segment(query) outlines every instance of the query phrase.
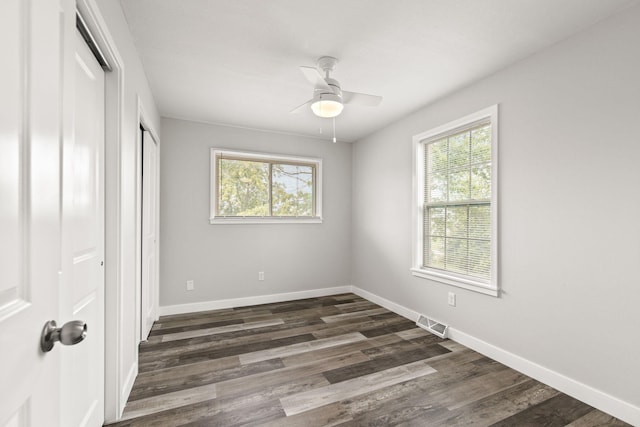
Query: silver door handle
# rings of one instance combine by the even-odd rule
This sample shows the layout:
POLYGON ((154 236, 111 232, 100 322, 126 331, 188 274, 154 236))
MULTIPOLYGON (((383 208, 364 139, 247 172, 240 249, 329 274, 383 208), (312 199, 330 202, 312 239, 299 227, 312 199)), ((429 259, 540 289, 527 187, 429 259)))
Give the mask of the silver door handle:
POLYGON ((41 337, 41 348, 43 352, 49 352, 57 341, 64 345, 74 345, 84 340, 87 333, 87 326, 85 322, 77 320, 66 322, 61 328, 57 328, 57 323, 53 320, 46 323, 43 329, 41 337))

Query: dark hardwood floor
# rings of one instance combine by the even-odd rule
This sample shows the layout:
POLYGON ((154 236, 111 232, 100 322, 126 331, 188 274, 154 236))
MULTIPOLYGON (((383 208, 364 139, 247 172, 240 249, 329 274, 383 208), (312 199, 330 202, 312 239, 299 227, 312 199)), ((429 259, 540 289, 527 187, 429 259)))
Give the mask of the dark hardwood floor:
POLYGON ((346 426, 444 426, 462 425, 485 426, 622 426, 627 424, 450 340, 443 340, 420 329, 412 322, 353 294, 334 296, 240 308, 162 317, 153 327, 149 340, 140 346, 139 372, 124 413, 124 420, 111 426, 346 426))

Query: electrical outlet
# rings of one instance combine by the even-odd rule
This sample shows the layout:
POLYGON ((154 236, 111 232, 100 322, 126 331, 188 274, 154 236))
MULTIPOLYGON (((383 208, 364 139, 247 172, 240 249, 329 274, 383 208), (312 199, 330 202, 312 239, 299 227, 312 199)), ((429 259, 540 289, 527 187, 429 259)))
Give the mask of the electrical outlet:
POLYGON ((456 306, 456 294, 452 292, 449 292, 448 295, 448 304, 451 306, 456 306))
POLYGON ((187 280, 186 283, 186 288, 189 292, 190 291, 194 290, 194 281, 192 280, 187 280))
POLYGON ((258 280, 260 281, 264 281, 264 272, 260 271, 259 273, 258 271, 258 280))

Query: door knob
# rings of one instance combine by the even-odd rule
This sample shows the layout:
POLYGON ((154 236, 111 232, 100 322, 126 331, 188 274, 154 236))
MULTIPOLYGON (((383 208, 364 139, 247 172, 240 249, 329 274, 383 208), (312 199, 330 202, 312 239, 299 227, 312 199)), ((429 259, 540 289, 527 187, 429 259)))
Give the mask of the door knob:
POLYGON ((87 332, 87 326, 85 322, 77 320, 66 322, 61 328, 57 328, 57 325, 55 321, 51 320, 46 323, 43 329, 41 337, 41 348, 43 352, 49 352, 57 341, 64 345, 74 345, 84 340, 87 332))

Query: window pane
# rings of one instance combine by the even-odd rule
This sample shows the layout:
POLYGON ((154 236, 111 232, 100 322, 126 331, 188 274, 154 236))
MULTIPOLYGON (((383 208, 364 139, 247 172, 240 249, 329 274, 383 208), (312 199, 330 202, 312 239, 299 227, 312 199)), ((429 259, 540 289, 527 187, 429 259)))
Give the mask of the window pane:
POLYGON ((452 169, 468 166, 470 159, 470 131, 465 131, 465 132, 451 136, 448 140, 449 144, 449 168, 452 169))
POLYGON ((471 168, 471 198, 476 200, 489 199, 491 195, 491 165, 483 165, 481 166, 475 166, 471 168))
POLYGON ((469 206, 469 238, 474 239, 484 239, 489 240, 491 236, 491 225, 490 221, 491 217, 491 210, 489 205, 483 205, 479 206, 469 206))
POLYGON ((469 240, 469 275, 487 279, 490 279, 490 267, 491 263, 490 242, 488 241, 479 241, 469 240))
POLYGON ((265 216, 269 214, 268 204, 269 200, 269 165, 266 163, 241 160, 219 159, 219 171, 218 214, 222 216, 265 216))
POLYGON ((447 176, 445 172, 439 172, 427 175, 427 195, 426 200, 429 204, 429 202, 447 201, 447 176))
POLYGON ((445 269, 445 239, 440 237, 431 237, 427 239, 428 244, 428 248, 425 255, 426 255, 425 264, 433 268, 445 269))
POLYGON ((463 206, 461 207, 451 207, 447 208, 447 213, 446 218, 447 226, 447 237, 454 237, 467 238, 468 232, 468 206, 463 206))
POLYGON ((468 241, 464 239, 450 238, 446 238, 446 269, 453 272, 466 274, 468 270, 468 260, 467 255, 468 245, 468 241))
POLYGON ((429 208, 427 215, 428 221, 427 228, 427 234, 431 236, 445 236, 445 208, 429 208))
POLYGON ((460 171, 449 174, 449 201, 470 200, 470 172, 467 168, 467 170, 460 171))
POLYGON ((491 128, 490 123, 480 128, 474 129, 471 133, 471 153, 472 163, 489 162, 491 161, 491 128))
POLYGON ((448 164, 447 149, 447 142, 446 138, 428 144, 427 147, 426 153, 428 161, 427 166, 429 172, 442 171, 446 169, 448 164))
POLYGON ((272 164, 272 216, 313 216, 313 167, 305 165, 272 164))

